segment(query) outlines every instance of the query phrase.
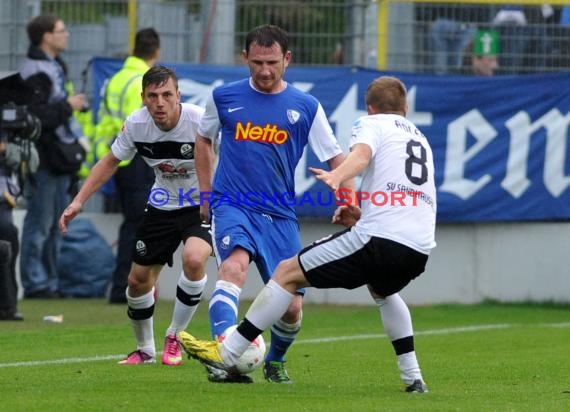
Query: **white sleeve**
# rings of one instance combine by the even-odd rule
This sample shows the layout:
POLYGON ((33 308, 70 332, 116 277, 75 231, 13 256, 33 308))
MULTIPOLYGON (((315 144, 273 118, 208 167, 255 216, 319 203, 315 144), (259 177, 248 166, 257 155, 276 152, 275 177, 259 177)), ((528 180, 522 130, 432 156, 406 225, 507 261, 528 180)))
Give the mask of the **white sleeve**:
POLYGON ((198 129, 198 134, 213 141, 218 137, 218 133, 220 129, 221 125, 217 108, 214 101, 213 97, 213 93, 211 93, 206 103, 205 110, 200 122, 198 129))
POLYGON ((308 141, 311 148, 321 162, 328 161, 343 152, 334 134, 323 109, 319 102, 316 114, 310 129, 308 141))
POLYGON ((375 123, 367 116, 363 116, 355 121, 352 127, 350 143, 350 149, 356 144, 366 144, 372 149, 372 156, 374 156, 378 149, 380 139, 378 137, 381 132, 379 122, 375 123))
POLYGON ((131 133, 131 128, 132 126, 128 118, 124 123, 123 128, 114 141, 111 146, 111 150, 113 154, 117 159, 122 160, 131 160, 135 156, 136 152, 136 148, 131 133))

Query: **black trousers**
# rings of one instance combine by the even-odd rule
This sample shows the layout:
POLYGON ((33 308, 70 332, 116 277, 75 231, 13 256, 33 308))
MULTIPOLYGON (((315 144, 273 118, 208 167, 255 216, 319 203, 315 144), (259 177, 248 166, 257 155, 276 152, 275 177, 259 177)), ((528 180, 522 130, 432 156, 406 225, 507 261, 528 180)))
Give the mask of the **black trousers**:
POLYGON ((16 275, 16 261, 19 251, 18 228, 13 224, 12 207, 4 202, 0 202, 0 310, 11 312, 16 312, 17 306, 17 297, 18 289, 16 275))

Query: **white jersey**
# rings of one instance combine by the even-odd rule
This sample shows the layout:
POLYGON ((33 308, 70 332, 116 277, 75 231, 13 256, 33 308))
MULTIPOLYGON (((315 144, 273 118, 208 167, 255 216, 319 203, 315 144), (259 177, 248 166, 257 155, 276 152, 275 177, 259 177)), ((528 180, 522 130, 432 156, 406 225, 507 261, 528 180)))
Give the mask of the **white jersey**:
POLYGON ((187 103, 182 103, 181 116, 176 126, 168 131, 161 130, 155 123, 146 107, 134 112, 126 119, 121 132, 115 140, 111 148, 113 154, 120 160, 131 160, 137 152, 149 166, 153 168, 156 176, 154 184, 149 195, 150 205, 163 210, 173 210, 200 204, 200 192, 195 170, 194 151, 197 128, 204 111, 201 107, 187 103))
POLYGON ((361 198, 362 218, 356 223, 355 231, 369 235, 389 239, 405 245, 424 254, 429 254, 430 250, 435 247, 436 193, 434 178, 434 168, 432 151, 426 137, 418 130, 416 126, 400 115, 392 114, 378 114, 360 117, 352 127, 351 147, 357 144, 366 144, 372 149, 372 159, 364 172, 361 189, 361 198))

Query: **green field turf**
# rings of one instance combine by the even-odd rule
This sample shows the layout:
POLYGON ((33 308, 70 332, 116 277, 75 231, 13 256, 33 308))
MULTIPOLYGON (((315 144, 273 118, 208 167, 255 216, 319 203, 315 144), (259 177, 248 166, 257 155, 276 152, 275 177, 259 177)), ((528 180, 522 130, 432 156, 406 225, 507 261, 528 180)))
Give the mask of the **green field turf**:
MULTIPOLYGON (((375 307, 305 305, 303 331, 289 353, 287 364, 294 385, 274 385, 264 381, 260 370, 253 372, 254 385, 216 384, 208 382, 203 368, 196 360, 186 360, 179 368, 160 365, 120 366, 115 362, 136 347, 124 306, 109 305, 103 300, 68 300, 53 301, 22 301, 19 306, 26 318, 24 322, 0 322, 0 411, 292 411, 570 411, 570 306, 484 304, 472 306, 448 305, 412 308, 416 338, 416 348, 425 378, 431 391, 427 394, 408 394, 403 391, 391 345, 380 326, 378 313, 375 307), (63 324, 43 323, 43 315, 65 315, 63 324)), ((161 351, 164 332, 170 317, 173 302, 159 301, 155 313, 156 350, 161 351)), ((188 331, 199 337, 208 338, 207 305, 202 304, 188 331)))

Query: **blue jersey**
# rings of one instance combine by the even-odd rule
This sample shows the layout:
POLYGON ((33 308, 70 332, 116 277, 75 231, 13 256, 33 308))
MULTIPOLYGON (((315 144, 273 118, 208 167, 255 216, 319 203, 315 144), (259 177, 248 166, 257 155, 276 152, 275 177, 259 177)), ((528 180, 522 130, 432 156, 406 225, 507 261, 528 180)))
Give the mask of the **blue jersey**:
POLYGON ((289 218, 296 219, 294 202, 295 190, 295 169, 308 143, 321 161, 329 160, 342 152, 336 140, 320 103, 312 96, 288 84, 282 92, 270 94, 255 90, 247 79, 219 86, 214 90, 199 128, 199 135, 214 140, 221 129, 221 135, 219 160, 212 184, 214 195, 211 204, 214 211, 217 205, 227 203, 254 211, 289 218))

